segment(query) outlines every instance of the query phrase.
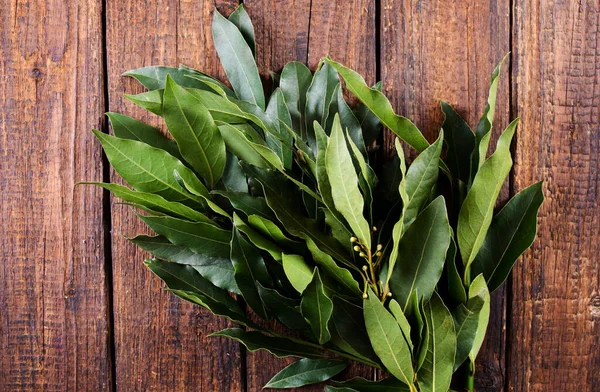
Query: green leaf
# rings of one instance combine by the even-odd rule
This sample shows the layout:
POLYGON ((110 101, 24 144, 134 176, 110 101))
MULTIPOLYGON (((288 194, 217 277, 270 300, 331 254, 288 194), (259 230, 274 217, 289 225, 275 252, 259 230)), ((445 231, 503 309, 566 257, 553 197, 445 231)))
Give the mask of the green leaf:
POLYGON ((241 3, 231 14, 229 17, 229 21, 233 23, 238 29, 242 35, 247 44, 250 48, 254 56, 256 51, 255 36, 254 29, 251 20, 244 7, 241 3))
POLYGON ((369 224, 363 215, 364 205, 364 200, 358 186, 358 178, 356 174, 350 153, 348 150, 345 137, 340 124, 339 116, 335 116, 332 131, 326 153, 326 170, 331 186, 331 190, 335 208, 342 214, 354 233, 367 249, 371 248, 371 232, 369 224))
POLYGON ((273 285, 264 261, 259 251, 241 236, 238 230, 234 227, 231 242, 231 261, 234 267, 235 273, 235 280, 241 292, 244 299, 257 315, 264 319, 270 319, 267 310, 261 299, 256 282, 268 287, 273 285))
MULTIPOLYGON (((328 275, 342 285, 347 293, 351 295, 356 294, 360 295, 362 292, 359 287, 358 283, 347 269, 338 266, 330 255, 322 251, 310 237, 305 234, 303 237, 312 256, 315 263, 321 267, 328 275)), ((344 262, 349 267, 358 270, 354 265, 348 262, 344 262)))
POLYGON ((494 206, 503 184, 512 166, 510 147, 511 141, 517 126, 518 118, 510 124, 499 138, 495 153, 481 166, 463 203, 459 213, 457 231, 458 245, 466 271, 468 271, 484 240, 492 219, 494 206))
POLYGON ((300 307, 302 315, 308 322, 318 342, 322 345, 328 342, 331 337, 329 330, 328 325, 333 309, 333 302, 326 294, 320 277, 319 270, 315 267, 311 281, 302 293, 302 299, 300 307))
POLYGON ((456 304, 464 304, 467 300, 467 294, 460 275, 457 268, 457 262, 456 257, 457 249, 453 234, 452 234, 450 245, 447 252, 445 265, 447 278, 448 292, 451 300, 456 304))
MULTIPOLYGON (((265 133, 273 136, 286 143, 285 141, 280 138, 279 128, 276 125, 271 119, 271 118, 265 111, 265 110, 255 104, 240 100, 232 100, 240 109, 249 116, 251 121, 255 122, 258 118, 259 122, 255 124, 265 131, 265 133)), ((282 125, 282 122, 278 121, 278 125, 282 125)))
POLYGON ((485 278, 481 275, 478 275, 471 284, 469 288, 469 301, 474 298, 478 297, 483 299, 484 303, 482 308, 479 312, 479 318, 477 326, 477 331, 473 340, 473 346, 469 353, 469 357, 473 363, 483 343, 489 320, 490 312, 490 296, 489 291, 485 282, 485 278))
POLYGON ((204 278, 192 267, 157 259, 150 259, 145 262, 146 266, 154 273, 166 283, 167 287, 172 290, 181 290, 195 293, 201 295, 201 297, 219 304, 227 309, 223 311, 234 317, 243 316, 243 313, 236 301, 226 291, 216 287, 210 282, 204 278), (238 315, 231 315, 232 312, 238 315))
POLYGON ((443 143, 443 131, 440 131, 440 135, 436 141, 422 152, 412 163, 406 173, 405 187, 408 200, 403 207, 403 231, 406 231, 417 216, 429 198, 432 188, 436 184, 438 177, 438 165, 443 143))
POLYGON ((339 387, 325 386, 325 392, 361 392, 359 391, 351 388, 343 387, 339 387))
POLYGON ((327 226, 331 229, 331 236, 336 239, 338 243, 347 248, 351 250, 353 243, 349 242, 352 235, 345 225, 339 220, 333 214, 328 208, 320 208, 323 212, 325 218, 325 222, 327 226))
MULTIPOLYGON (((212 93, 215 93, 225 98, 231 98, 236 99, 235 93, 227 86, 221 82, 200 72, 186 75, 187 78, 191 78, 196 80, 206 87, 202 89, 212 93)), ((185 87, 185 84, 177 83, 180 85, 185 87)), ((184 67, 183 65, 179 67, 184 67)))
POLYGON ((425 306, 425 318, 429 337, 425 356, 425 360, 417 375, 420 391, 427 392, 447 392, 452 378, 457 339, 454 329, 454 324, 452 316, 438 295, 434 294, 430 301, 425 306))
POLYGON ((416 371, 418 373, 425 362, 426 357, 427 357, 430 340, 429 326, 426 319, 425 303, 426 302, 422 300, 419 305, 420 314, 422 315, 424 325, 421 334, 420 340, 417 360, 416 371))
POLYGON ((228 149, 239 157, 240 159, 259 167, 275 168, 281 171, 284 169, 283 164, 277 153, 267 146, 263 140, 258 137, 250 141, 251 132, 255 132, 251 126, 246 124, 232 125, 224 124, 219 126, 219 129, 228 149))
POLYGON ((205 186, 201 183, 199 181, 195 183, 190 182, 189 179, 185 179, 176 169, 173 174, 179 184, 183 188, 188 192, 203 199, 204 203, 215 213, 231 220, 231 216, 217 204, 213 201, 205 186))
POLYGON ((319 350, 315 348, 287 338, 279 337, 269 336, 257 331, 247 331, 237 328, 229 328, 212 334, 209 336, 219 336, 233 339, 243 344, 249 351, 253 352, 259 350, 265 350, 280 358, 291 356, 310 358, 324 358, 319 350))
POLYGON ((234 278, 234 269, 229 257, 219 258, 210 257, 196 253, 185 247, 173 244, 165 237, 161 236, 152 237, 144 235, 139 235, 128 240, 158 258, 184 265, 189 265, 199 272, 201 276, 208 280, 217 287, 239 294, 240 292, 234 278))
POLYGON ((260 283, 257 283, 259 294, 269 313, 274 315, 282 324, 291 329, 312 334, 309 326, 306 321, 302 316, 299 309, 299 305, 300 301, 286 297, 279 293, 277 290, 263 287, 260 283))
POLYGON ((272 242, 260 234, 251 227, 244 221, 242 220, 240 216, 235 213, 233 215, 233 220, 234 226, 246 235, 250 241, 257 247, 267 252, 277 261, 281 261, 282 257, 282 249, 272 242))
POLYGON ((378 179, 372 167, 368 165, 367 161, 348 133, 347 134, 347 141, 352 152, 353 160, 359 174, 358 179, 360 188, 364 196, 364 200, 366 205, 366 211, 368 222, 373 222, 373 194, 378 181, 378 179))
POLYGON ((399 243, 397 260, 390 281, 390 285, 393 295, 402 307, 403 311, 407 309, 412 292, 418 289, 419 299, 423 298, 426 302, 433 293, 436 285, 442 274, 446 253, 450 243, 450 229, 444 200, 441 195, 426 207, 404 234, 399 243))
POLYGON ((309 285, 313 278, 313 270, 305 261, 303 257, 298 255, 289 255, 284 253, 282 256, 282 262, 285 274, 292 285, 299 293, 303 293, 307 286, 309 285))
POLYGON ((275 153, 271 151, 265 146, 253 142, 241 131, 248 125, 241 125, 221 124, 218 128, 225 143, 227 150, 243 161, 247 162, 254 166, 265 168, 273 167, 273 164, 278 165, 280 160, 275 153))
POLYGON ((83 183, 99 186, 109 191, 119 198, 127 202, 134 203, 146 207, 151 210, 156 211, 181 218, 199 222, 213 223, 210 219, 203 214, 183 204, 176 202, 171 202, 158 195, 144 192, 138 192, 121 185, 110 183, 83 183))
POLYGON ((476 148, 474 148, 471 157, 471 167, 470 178, 474 181, 476 174, 483 164, 486 159, 486 156, 490 139, 493 120, 494 119, 497 91, 501 66, 508 57, 507 53, 498 65, 497 65, 492 74, 487 104, 484 110, 484 113, 477 126, 475 134, 476 140, 476 148))
POLYGON ((542 182, 538 182, 518 193, 512 198, 492 220, 484 241, 471 267, 474 276, 483 273, 490 291, 496 290, 507 278, 515 262, 532 244, 537 232, 537 213, 544 199, 542 188, 542 182))
POLYGON ((236 210, 243 212, 246 216, 257 215, 269 219, 275 219, 274 214, 268 206, 264 198, 253 196, 247 193, 235 192, 213 191, 213 193, 226 198, 236 210))
POLYGON ((267 127, 260 118, 252 114, 246 112, 239 107, 237 103, 241 102, 229 97, 225 97, 206 91, 195 89, 190 89, 189 92, 197 98, 209 111, 215 122, 219 125, 223 123, 234 124, 238 124, 245 123, 249 121, 256 124, 262 129, 266 131, 267 127))
POLYGON ((462 303, 455 308, 452 312, 455 324, 455 328, 457 336, 457 347, 454 365, 454 372, 458 369, 467 358, 473 347, 474 340, 477 333, 479 318, 480 313, 485 303, 484 296, 480 294, 470 299, 466 303, 462 303))
POLYGON ((195 79, 188 77, 203 74, 196 70, 185 67, 176 68, 163 66, 148 66, 142 68, 131 70, 126 72, 121 76, 129 76, 134 78, 148 90, 157 90, 165 88, 165 81, 168 74, 176 83, 184 87, 189 88, 206 89, 206 85, 195 79))
POLYGON ((291 146, 293 142, 292 135, 286 130, 292 126, 292 121, 282 93, 280 89, 276 89, 274 93, 270 97, 266 112, 271 119, 275 127, 279 132, 278 138, 268 134, 265 135, 266 142, 270 146, 272 150, 276 152, 282 162, 284 167, 289 170, 292 166, 292 160, 293 156, 291 146))
POLYGON ((286 367, 278 373, 266 384, 264 388, 293 388, 325 381, 343 371, 348 365, 345 361, 326 359, 302 359, 286 367))
MULTIPOLYGON (((361 126, 365 145, 367 146, 371 146, 375 143, 381 132, 382 128, 381 122, 377 116, 363 103, 359 102, 355 108, 354 113, 361 126)), ((371 88, 380 91, 382 90, 382 82, 378 82, 371 88)))
POLYGON ((394 225, 392 229, 392 244, 393 242, 392 250, 389 257, 388 268, 386 280, 386 284, 390 281, 397 261, 400 243, 400 239, 405 231, 404 224, 404 215, 403 213, 405 208, 410 202, 409 197, 406 191, 406 179, 407 175, 406 162, 403 147, 399 140, 395 138, 395 144, 399 166, 399 170, 398 171, 401 176, 401 179, 398 184, 398 194, 402 203, 402 211, 398 220, 394 225))
MULTIPOLYGON (((345 228, 346 223, 344 218, 336 208, 333 200, 331 184, 327 173, 326 156, 327 149, 329 142, 329 138, 323 129, 318 123, 314 123, 314 129, 317 147, 316 162, 316 175, 317 185, 323 201, 331 216, 336 222, 333 223, 337 226, 345 228)), ((353 236, 349 233, 346 238, 343 239, 343 244, 349 243, 350 237, 353 236)))
POLYGON ((325 127, 329 113, 329 105, 334 95, 336 88, 340 83, 337 73, 328 63, 323 63, 315 73, 306 94, 306 99, 305 118, 309 144, 314 145, 313 121, 317 121, 321 126, 325 127))
MULTIPOLYGON (((420 348, 424 346, 426 342, 424 338, 428 336, 426 332, 424 334, 423 332, 425 324, 424 316, 420 305, 419 298, 418 290, 414 290, 409 299, 409 307, 403 312, 406 316, 411 326, 411 340, 413 344, 415 356, 421 352, 420 348)), ((418 361, 418 357, 414 359, 418 361)))
POLYGON ((284 67, 281 76, 279 84, 291 117, 293 126, 292 129, 299 135, 305 134, 306 125, 304 115, 306 104, 306 94, 311 83, 312 79, 312 75, 309 69, 303 64, 299 62, 289 62, 284 67))
MULTIPOLYGON (((409 392, 410 390, 408 386, 397 379, 393 377, 389 377, 382 380, 375 381, 367 380, 363 378, 356 377, 356 378, 341 382, 336 381, 332 381, 333 385, 342 388, 350 388, 357 391, 364 392, 409 392)), ((340 389, 335 389, 335 391, 342 390, 340 389)))
POLYGON ((163 113, 167 126, 177 143, 182 155, 195 171, 206 179, 212 189, 223 173, 226 161, 225 144, 218 129, 208 111, 194 96, 178 85, 167 75, 166 85, 163 98, 163 113))
POLYGON ((363 131, 359 122, 349 106, 343 98, 342 89, 338 87, 337 92, 336 112, 339 112, 340 120, 343 129, 348 133, 349 137, 364 157, 367 157, 367 153, 364 140, 363 139, 363 131))
POLYGON ((162 116, 162 109, 163 93, 162 89, 160 90, 155 90, 133 95, 128 94, 124 94, 125 98, 126 98, 137 105, 157 115, 162 116))
POLYGON ((222 316, 238 324, 252 328, 261 328, 256 324, 250 320, 243 314, 233 311, 217 300, 211 298, 199 293, 190 291, 173 289, 169 289, 170 292, 179 297, 207 309, 217 316, 222 316))
POLYGON ((205 255, 209 257, 227 257, 230 252, 230 248, 229 244, 231 237, 231 231, 221 229, 213 224, 202 222, 190 222, 166 216, 155 217, 153 216, 139 216, 153 230, 158 234, 162 235, 169 239, 173 244, 184 246, 197 253, 205 255))
POLYGON ((200 188, 205 188, 191 170, 182 164, 179 160, 163 150, 158 149, 138 141, 115 138, 94 129, 95 135, 101 142, 110 163, 120 176, 137 191, 157 194, 170 201, 191 201, 202 205, 202 199, 186 192, 175 179, 173 172, 177 171, 191 183, 195 183, 200 188))
POLYGON ((397 378, 414 389, 413 379, 414 375, 412 364, 410 349, 395 318, 388 312, 373 291, 369 288, 368 298, 364 300, 363 306, 365 322, 368 335, 374 350, 388 371, 397 378))
POLYGON ((349 132, 346 133, 348 144, 352 152, 353 159, 360 175, 359 180, 359 184, 363 184, 363 181, 366 186, 362 185, 360 186, 364 193, 369 193, 368 197, 371 198, 374 189, 378 183, 378 179, 372 167, 370 166, 365 158, 366 152, 363 153, 360 148, 356 145, 349 132))
POLYGON ((274 242, 286 247, 291 248, 298 247, 299 243, 288 238, 279 227, 272 221, 259 215, 248 215, 248 222, 252 227, 260 232, 260 233, 274 241, 274 242))
POLYGON ((351 354, 371 362, 373 366, 379 367, 378 358, 371 346, 365 325, 365 321, 362 307, 347 300, 335 294, 333 298, 334 307, 330 325, 332 336, 332 343, 338 346, 351 354))
POLYGON ((378 89, 368 87, 363 78, 356 72, 338 63, 331 60, 326 60, 328 64, 334 67, 339 73, 345 81, 347 89, 351 92, 372 112, 380 119, 382 123, 386 126, 399 137, 418 151, 422 151, 430 145, 414 124, 406 118, 395 114, 391 105, 387 98, 378 89))
POLYGON ((441 107, 445 117, 442 127, 446 135, 445 140, 448 146, 445 161, 453 176, 467 184, 470 180, 470 159, 475 147, 475 135, 467 123, 454 110, 448 103, 441 101, 441 107))
MULTIPOLYGON (((400 160, 398 156, 394 156, 392 160, 382 166, 380 177, 381 179, 378 190, 383 200, 392 203, 397 203, 400 196, 399 193, 399 184, 404 177, 400 169, 400 160)), ((404 156, 402 148, 396 148, 396 151, 404 156)), ((395 144, 402 146, 399 140, 395 140, 395 144)))
POLYGON ((222 65, 233 88, 239 98, 248 102, 255 104, 264 110, 265 108, 265 100, 262 85, 256 64, 254 60, 252 51, 246 42, 242 34, 234 24, 225 18, 215 9, 213 20, 212 30, 213 32, 213 40, 222 65))
POLYGON ((247 179, 241 168, 239 164, 239 159, 234 155, 228 152, 227 155, 227 159, 225 169, 222 178, 222 187, 225 191, 230 192, 237 192, 248 193, 248 188, 247 179))
POLYGON ((396 320, 411 351, 413 353, 414 347, 411 338, 411 327, 409 322, 397 301, 393 299, 391 299, 388 304, 389 310, 396 320))
POLYGON ((108 112, 107 115, 109 117, 114 134, 117 138, 135 140, 148 144, 153 147, 166 151, 178 159, 182 159, 179 151, 176 142, 164 136, 159 129, 143 123, 133 118, 117 113, 108 112))

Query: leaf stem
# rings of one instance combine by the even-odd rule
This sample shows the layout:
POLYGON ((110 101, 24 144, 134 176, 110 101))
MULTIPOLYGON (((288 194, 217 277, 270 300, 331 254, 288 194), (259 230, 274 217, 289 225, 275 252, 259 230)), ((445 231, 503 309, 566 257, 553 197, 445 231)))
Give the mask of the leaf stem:
POLYGON ((469 370, 467 374, 467 378, 466 385, 467 389, 469 392, 473 392, 475 391, 474 387, 475 375, 475 364, 474 360, 469 362, 469 370))

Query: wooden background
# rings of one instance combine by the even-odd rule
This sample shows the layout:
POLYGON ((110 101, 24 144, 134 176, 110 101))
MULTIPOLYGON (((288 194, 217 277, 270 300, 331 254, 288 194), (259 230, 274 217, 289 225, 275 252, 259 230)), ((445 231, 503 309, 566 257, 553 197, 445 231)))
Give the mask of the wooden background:
MULTIPOLYGON (((228 15, 237 1, 179 0, 3 0, 0 5, 0 355, 0 391, 257 391, 284 363, 263 354, 248 354, 235 343, 207 337, 208 333, 228 324, 164 292, 158 280, 142 265, 143 255, 121 237, 145 230, 130 211, 113 202, 98 188, 74 185, 79 181, 115 180, 89 128, 107 129, 104 111, 120 111, 158 123, 122 98, 122 94, 140 92, 139 86, 119 75, 129 69, 150 65, 183 63, 223 77, 212 43, 209 24, 214 6, 228 15)), ((518 263, 512 278, 493 298, 494 310, 486 346, 478 361, 478 391, 600 391, 600 31, 600 3, 596 0, 248 0, 244 3, 256 26, 259 68, 264 76, 291 60, 299 60, 314 68, 326 53, 359 71, 371 83, 381 79, 398 112, 413 119, 431 141, 442 123, 438 99, 448 100, 473 126, 484 109, 491 69, 510 50, 510 63, 502 70, 495 134, 517 115, 522 118, 514 148, 517 163, 503 194, 504 199, 533 182, 544 178, 546 199, 540 214, 540 232, 533 247, 518 263)), ((374 376, 357 366, 349 373, 374 376)))

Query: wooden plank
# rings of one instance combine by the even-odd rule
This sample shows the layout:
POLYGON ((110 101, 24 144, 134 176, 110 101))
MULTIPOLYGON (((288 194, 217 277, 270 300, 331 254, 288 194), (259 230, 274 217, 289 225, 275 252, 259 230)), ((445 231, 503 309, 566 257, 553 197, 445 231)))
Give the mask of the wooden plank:
MULTIPOLYGON (((147 230, 130 209, 113 203, 112 253, 114 262, 114 304, 116 367, 116 379, 119 389, 126 391, 185 391, 192 390, 215 391, 241 391, 243 387, 240 366, 240 351, 237 343, 208 337, 209 333, 230 326, 228 322, 218 319, 207 312, 178 299, 162 289, 163 284, 141 263, 148 255, 138 250, 124 239, 122 235, 131 236, 147 230)), ((110 110, 128 114, 164 128, 164 123, 158 118, 143 111, 123 98, 122 93, 135 93, 143 91, 133 80, 119 76, 126 70, 151 65, 177 66, 180 62, 212 74, 219 74, 220 68, 212 43, 211 26, 213 1, 174 0, 141 2, 107 2, 107 41, 109 104, 110 110)), ((234 2, 221 2, 220 6, 230 9, 234 2)))
POLYGON ((0 6, 0 131, 0 237, 2 242, 0 256, 0 389, 8 391, 112 390, 107 287, 105 272, 101 190, 88 186, 76 186, 77 181, 98 181, 102 179, 101 151, 88 130, 93 127, 101 128, 104 105, 102 69, 102 32, 101 1, 51 1, 36 0, 28 2, 3 2, 0 6))
POLYGON ((547 2, 518 0, 515 11, 515 97, 521 124, 518 132, 514 181, 516 189, 521 189, 535 181, 544 180, 546 200, 540 213, 538 237, 533 247, 517 266, 513 275, 514 296, 511 314, 508 391, 598 391, 600 383, 600 298, 599 294, 600 214, 600 85, 600 5, 596 0, 547 2))
MULTIPOLYGON (((480 1, 472 0, 463 2, 403 0, 381 0, 381 68, 384 92, 391 100, 393 105, 399 113, 411 119, 432 142, 437 137, 443 118, 439 105, 440 98, 447 101, 475 128, 487 101, 490 74, 503 55, 509 51, 510 25, 508 1, 480 1)), ((486 341, 478 357, 477 376, 478 391, 498 391, 504 388, 504 312, 503 289, 493 296, 492 305, 493 311, 486 341)), ((509 122, 509 86, 506 66, 500 81, 494 130, 494 139, 509 122)), ((389 156, 393 151, 394 139, 389 131, 385 136, 384 143, 389 156)), ((508 196, 508 186, 505 186, 501 198, 505 200, 508 196)))
MULTIPOLYGON (((295 0, 284 2, 273 0, 245 0, 244 4, 254 23, 257 42, 257 60, 261 74, 267 78, 269 70, 279 72, 288 61, 302 61, 314 70, 322 57, 329 55, 334 59, 351 67, 363 75, 369 83, 374 83, 376 78, 375 25, 375 3, 367 0, 354 0, 350 2, 318 0, 295 0)), ((282 360, 265 353, 260 352, 247 355, 247 391, 260 390, 274 374, 293 360, 282 360)), ((372 378, 374 373, 369 367, 357 364, 353 364, 342 376, 350 377, 355 375, 372 378)), ((297 389, 303 391, 322 391, 323 386, 311 386, 297 389)))

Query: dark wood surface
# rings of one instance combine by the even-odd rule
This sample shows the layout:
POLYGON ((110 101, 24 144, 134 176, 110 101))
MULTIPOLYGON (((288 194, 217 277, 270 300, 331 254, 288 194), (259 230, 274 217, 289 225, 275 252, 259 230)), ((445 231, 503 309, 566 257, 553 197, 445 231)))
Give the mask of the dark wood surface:
MULTIPOLYGON (((207 338, 208 333, 230 325, 166 293, 142 263, 146 256, 123 238, 147 230, 131 212, 91 186, 74 185, 83 180, 119 179, 107 169, 89 128, 108 129, 103 112, 120 111, 162 127, 161 122, 124 99, 121 94, 143 91, 132 81, 119 75, 126 70, 149 65, 182 63, 224 77, 211 42, 210 22, 215 5, 226 15, 235 8, 237 0, 55 1, 3 2, 0 6, 0 163, 1 183, 0 228, 2 264, 0 268, 0 391, 70 390, 173 391, 259 391, 266 381, 287 362, 262 354, 250 354, 231 341, 207 338)), ((540 215, 540 232, 533 248, 518 262, 512 280, 493 297, 493 312, 486 342, 478 360, 478 391, 600 391, 600 200, 599 154, 600 150, 600 6, 596 0, 549 2, 537 0, 443 2, 410 0, 345 1, 305 0, 245 0, 245 5, 255 24, 260 72, 265 78, 291 60, 300 60, 315 69, 321 57, 328 54, 362 73, 370 84, 380 79, 398 112, 411 118, 432 141, 442 122, 438 100, 448 100, 474 127, 484 109, 492 69, 505 53, 512 51, 501 75, 494 131, 495 138, 513 116, 521 116, 515 150, 515 169, 501 196, 504 200, 534 181, 545 179, 546 202, 540 215)), ((355 365, 347 374, 374 377, 370 370, 355 365)), ((391 155, 389 135, 383 142, 391 155)))
POLYGON ((596 1, 569 1, 556 3, 540 1, 518 1, 515 8, 514 53, 514 103, 521 122, 516 147, 514 182, 516 188, 521 188, 534 181, 544 179, 546 200, 540 212, 540 230, 534 246, 517 265, 513 275, 508 345, 508 391, 600 391, 600 385, 600 164, 600 4, 596 1))
POLYGON ((85 390, 104 391, 112 388, 110 310, 105 260, 102 192, 89 186, 76 185, 77 181, 102 179, 102 152, 88 129, 101 127, 104 108, 104 89, 102 60, 101 1, 89 1, 84 8, 75 0, 42 2, 2 2, 0 8, 0 195, 0 391, 85 390))

